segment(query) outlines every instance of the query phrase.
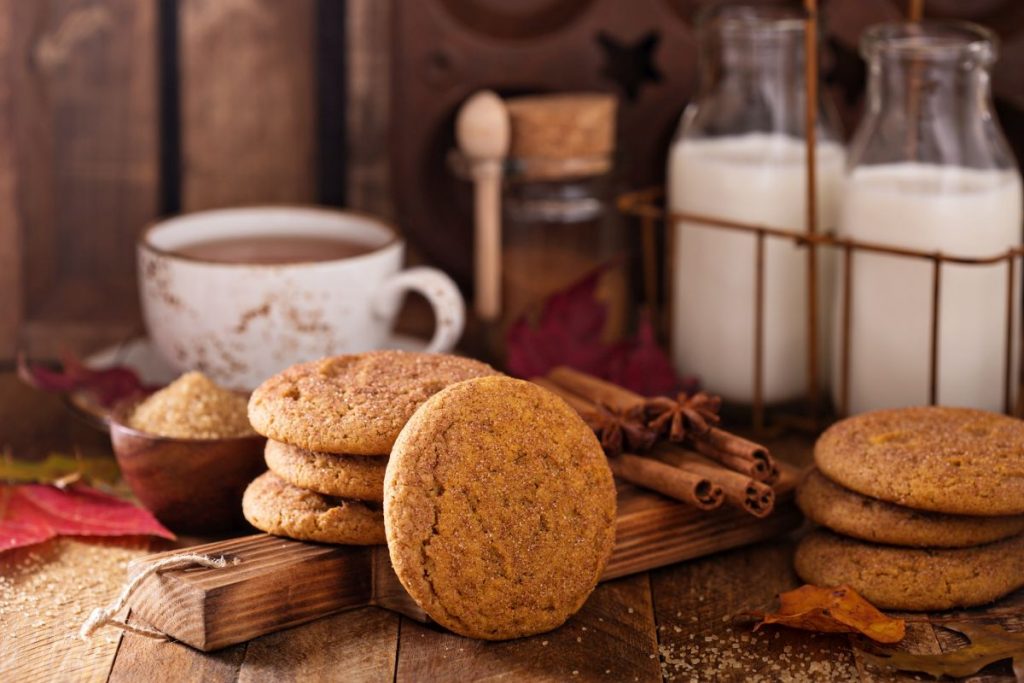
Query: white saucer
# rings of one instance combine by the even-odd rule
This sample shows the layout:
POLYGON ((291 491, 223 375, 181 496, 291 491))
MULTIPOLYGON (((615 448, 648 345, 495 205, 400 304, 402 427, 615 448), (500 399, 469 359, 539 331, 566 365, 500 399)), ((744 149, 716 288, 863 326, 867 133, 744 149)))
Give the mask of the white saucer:
MULTIPOLYGON (((135 371, 145 385, 162 386, 168 384, 178 377, 180 372, 171 366, 159 353, 148 337, 138 337, 103 349, 87 357, 83 362, 90 368, 101 369, 117 366, 127 367, 135 371)), ((411 336, 396 334, 380 348, 396 349, 410 351, 421 350, 425 345, 425 341, 411 336)))

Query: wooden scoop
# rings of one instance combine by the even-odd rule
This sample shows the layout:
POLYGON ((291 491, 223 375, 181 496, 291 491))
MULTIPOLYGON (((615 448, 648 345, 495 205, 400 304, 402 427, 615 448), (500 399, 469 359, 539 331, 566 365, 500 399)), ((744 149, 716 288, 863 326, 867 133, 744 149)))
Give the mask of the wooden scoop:
POLYGON ((475 238, 474 250, 475 310, 479 318, 485 321, 497 320, 501 311, 501 181, 504 161, 508 153, 510 137, 509 115, 502 100, 495 92, 485 90, 473 94, 460 108, 456 121, 456 140, 461 151, 467 160, 475 188, 474 206, 475 238))

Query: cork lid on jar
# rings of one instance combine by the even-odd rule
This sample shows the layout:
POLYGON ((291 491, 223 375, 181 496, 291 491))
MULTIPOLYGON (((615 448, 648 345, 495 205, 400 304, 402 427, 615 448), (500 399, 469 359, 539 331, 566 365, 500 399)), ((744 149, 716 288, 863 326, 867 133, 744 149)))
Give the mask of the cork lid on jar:
POLYGON ((537 180, 598 175, 608 172, 611 168, 615 142, 617 100, 614 95, 595 92, 577 92, 522 96, 506 99, 511 126, 510 156, 520 178, 531 180, 537 180))

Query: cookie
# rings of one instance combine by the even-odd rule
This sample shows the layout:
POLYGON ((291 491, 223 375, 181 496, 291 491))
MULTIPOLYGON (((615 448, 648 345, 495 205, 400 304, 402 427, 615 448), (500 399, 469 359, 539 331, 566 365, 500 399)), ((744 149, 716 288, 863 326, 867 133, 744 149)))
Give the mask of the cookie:
POLYGON ((918 407, 871 412, 840 421, 824 432, 815 446, 814 458, 819 469, 831 480, 855 492, 907 507, 950 514, 993 516, 1024 514, 1024 422, 1004 415, 965 408, 918 407))
POLYGON ((982 546, 952 549, 925 549, 878 545, 843 537, 824 530, 817 530, 805 537, 798 546, 795 558, 796 571, 805 582, 821 586, 849 585, 877 607, 884 609, 926 611, 983 605, 1024 586, 1024 536, 1020 535, 982 546))
POLYGON ((543 632, 559 626, 582 606, 600 578, 613 547, 616 504, 612 475, 598 441, 591 430, 562 399, 534 384, 506 377, 486 377, 450 386, 424 403, 400 433, 387 468, 384 506, 389 552, 396 574, 412 598, 439 624, 461 635, 490 640, 508 639, 543 632))
POLYGON ((341 544, 362 545, 384 544, 385 540, 383 514, 379 506, 371 503, 333 498, 290 485, 272 472, 266 472, 250 483, 244 494, 242 503, 244 516, 254 527, 271 534, 302 540, 341 544))
POLYGON ((806 517, 841 534, 876 543, 918 547, 969 547, 1004 539, 1024 532, 1024 516, 990 517, 951 515, 916 510, 864 496, 844 488, 828 479, 816 469, 811 469, 804 477, 797 490, 796 501, 806 517))
POLYGON ((268 379, 253 392, 248 407, 249 418, 256 431, 267 437, 313 451, 358 455, 387 455, 402 427, 420 404, 436 392, 451 384, 470 378, 499 374, 492 367, 478 361, 449 355, 388 351, 377 351, 362 354, 338 356, 293 366, 268 379))
POLYGON ((376 456, 351 456, 311 451, 268 439, 265 449, 265 458, 268 468, 289 484, 329 496, 379 502, 383 501, 383 488, 387 459, 376 456))

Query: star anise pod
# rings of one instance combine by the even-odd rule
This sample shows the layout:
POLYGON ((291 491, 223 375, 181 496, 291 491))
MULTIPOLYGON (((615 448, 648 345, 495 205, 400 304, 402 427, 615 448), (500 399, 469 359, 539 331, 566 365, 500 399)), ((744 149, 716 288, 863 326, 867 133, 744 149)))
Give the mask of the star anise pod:
POLYGON ((658 435, 645 424, 643 405, 627 410, 617 410, 599 403, 594 409, 583 416, 585 421, 598 437, 605 452, 613 456, 622 453, 626 448, 637 452, 650 450, 658 435))
POLYGON ((684 392, 673 399, 666 397, 653 397, 645 400, 644 409, 647 419, 647 426, 659 434, 665 434, 670 441, 678 443, 683 441, 688 434, 699 436, 708 432, 712 426, 720 422, 719 412, 722 399, 704 392, 699 392, 691 396, 684 392))

